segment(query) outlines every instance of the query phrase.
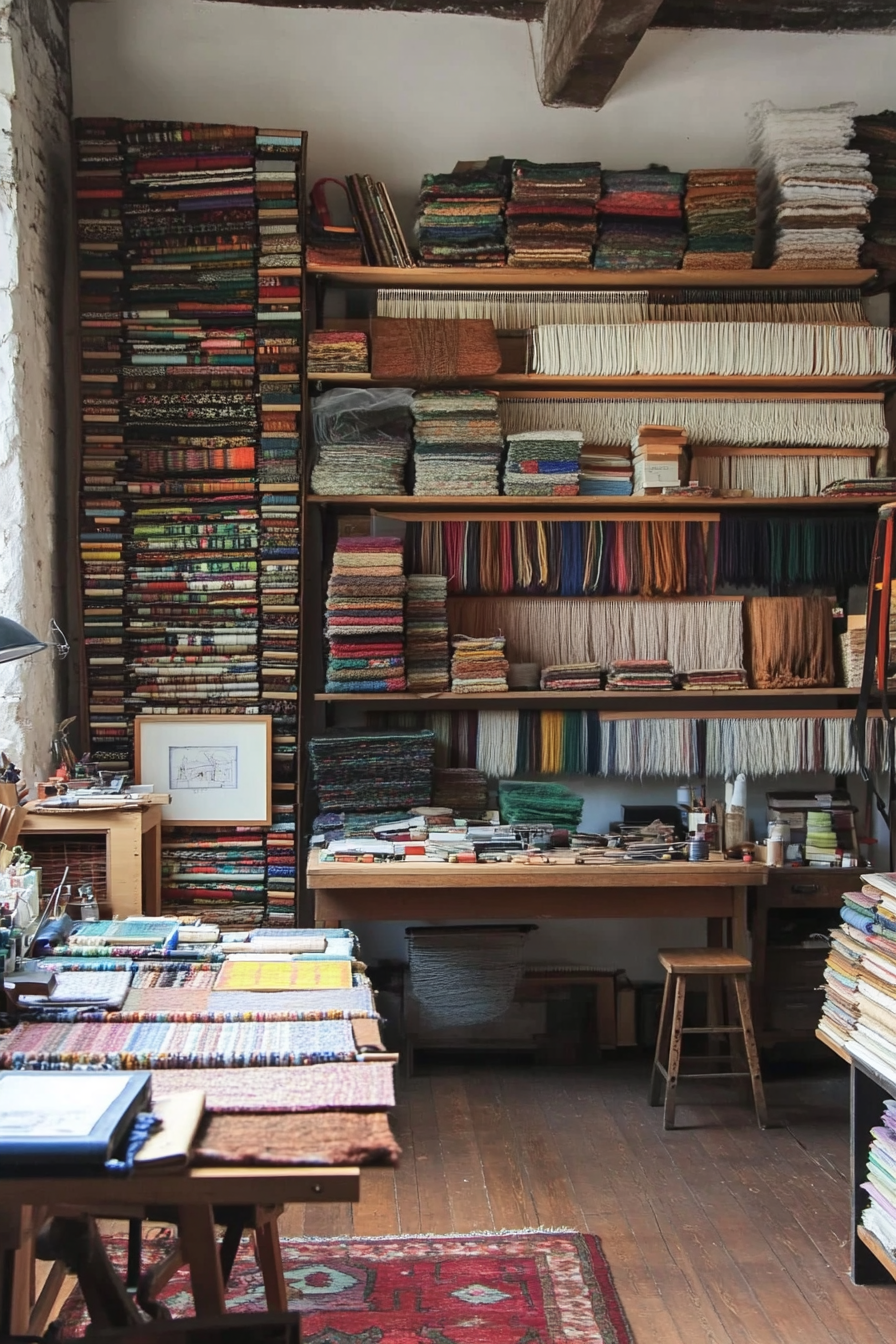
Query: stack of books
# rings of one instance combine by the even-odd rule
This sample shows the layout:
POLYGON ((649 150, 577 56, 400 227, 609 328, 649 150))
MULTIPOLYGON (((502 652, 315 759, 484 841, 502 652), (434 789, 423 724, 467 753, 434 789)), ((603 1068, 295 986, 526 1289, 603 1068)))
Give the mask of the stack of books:
POLYGON ((632 463, 628 448, 605 447, 585 444, 580 459, 579 494, 589 496, 630 496, 632 492, 632 463))
POLYGON ((346 176, 346 183, 356 223, 361 236, 365 260, 368 265, 387 267, 411 268, 416 265, 408 247, 385 184, 375 181, 369 174, 354 174, 346 176))
POLYGON ((633 480, 633 495, 661 494, 664 487, 677 486, 687 479, 687 467, 684 449, 688 439, 686 430, 681 427, 653 425, 642 425, 632 440, 633 480))

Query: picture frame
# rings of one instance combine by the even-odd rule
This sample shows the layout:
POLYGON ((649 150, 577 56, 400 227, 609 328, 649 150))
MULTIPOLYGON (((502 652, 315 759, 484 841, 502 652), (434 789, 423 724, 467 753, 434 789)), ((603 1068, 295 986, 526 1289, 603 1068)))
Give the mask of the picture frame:
POLYGON ((135 717, 135 782, 151 784, 158 792, 168 792, 171 801, 163 806, 163 822, 168 825, 219 826, 226 825, 269 826, 272 822, 272 717, 268 715, 239 716, 223 714, 143 716, 135 717))

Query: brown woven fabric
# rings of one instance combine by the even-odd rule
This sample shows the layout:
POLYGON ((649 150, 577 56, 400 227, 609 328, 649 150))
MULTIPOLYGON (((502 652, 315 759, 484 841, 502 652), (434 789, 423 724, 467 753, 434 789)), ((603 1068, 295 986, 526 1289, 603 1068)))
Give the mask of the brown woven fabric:
POLYGON ((401 1151, 393 1138, 385 1112, 360 1112, 326 1111, 279 1115, 263 1113, 216 1114, 208 1117, 201 1130, 194 1153, 194 1163, 200 1165, 268 1165, 272 1166, 397 1164, 401 1151))
POLYGON ((798 687, 829 686, 834 684, 832 603, 828 598, 817 596, 801 597, 760 597, 747 599, 744 603, 745 632, 752 682, 755 687, 772 689, 798 687))
POLYGON ((501 369, 501 355, 493 322, 489 320, 429 320, 376 318, 371 321, 371 373, 376 378, 412 378, 436 382, 449 379, 491 375, 501 369))

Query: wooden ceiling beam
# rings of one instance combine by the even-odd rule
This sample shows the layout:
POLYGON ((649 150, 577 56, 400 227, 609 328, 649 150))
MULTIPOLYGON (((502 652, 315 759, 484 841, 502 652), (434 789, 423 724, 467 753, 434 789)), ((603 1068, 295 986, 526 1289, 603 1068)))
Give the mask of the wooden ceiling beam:
POLYGON ((746 31, 770 31, 820 33, 844 33, 870 31, 892 31, 896 24, 896 0, 663 0, 653 26, 689 29, 719 28, 746 31))
POLYGON ((659 9, 662 0, 547 0, 544 11, 540 89, 543 102, 550 106, 602 107, 625 66, 659 9))
MULTIPOLYGON (((242 0, 242 2, 261 6, 298 9, 318 8, 360 11, 369 10, 388 12, 431 12, 470 16, 495 17, 510 20, 532 21, 541 18, 544 7, 544 0, 242 0)), ((221 0, 231 4, 233 0, 221 0)))

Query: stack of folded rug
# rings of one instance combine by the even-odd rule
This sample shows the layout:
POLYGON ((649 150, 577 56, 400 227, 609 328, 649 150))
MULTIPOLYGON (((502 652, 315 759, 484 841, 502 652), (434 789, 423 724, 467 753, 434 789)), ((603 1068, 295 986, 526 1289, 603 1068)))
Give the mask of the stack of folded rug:
POLYGON ((517 159, 513 166, 511 199, 506 209, 509 265, 519 267, 572 268, 589 266, 597 232, 596 208, 601 188, 600 164, 595 162, 539 164, 517 159))
POLYGON ((603 176, 603 194, 598 205, 601 221, 600 236, 594 259, 594 268, 613 271, 680 268, 687 242, 682 204, 685 175, 657 166, 637 171, 604 171, 603 176))
POLYGON ((508 662, 504 656, 505 640, 502 636, 478 638, 464 635, 457 635, 452 638, 453 655, 451 665, 451 690, 455 693, 482 693, 507 691, 508 662))
POLYGON ((378 693, 405 690, 404 635, 404 598, 406 587, 403 560, 403 542, 397 537, 343 537, 337 543, 326 600, 326 634, 329 644, 326 688, 328 692, 378 693))
POLYGON ((452 265, 486 267, 505 265, 505 232, 504 209, 509 190, 505 161, 498 156, 477 167, 456 170, 447 174, 426 174, 422 180, 415 231, 423 264, 439 266, 452 265))
POLYGON ((688 247, 683 263, 685 269, 737 270, 752 268, 756 214, 756 171, 751 169, 699 169, 689 171, 684 203, 687 223, 688 247))

